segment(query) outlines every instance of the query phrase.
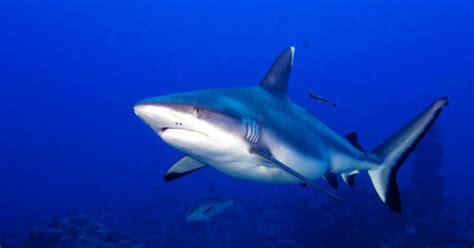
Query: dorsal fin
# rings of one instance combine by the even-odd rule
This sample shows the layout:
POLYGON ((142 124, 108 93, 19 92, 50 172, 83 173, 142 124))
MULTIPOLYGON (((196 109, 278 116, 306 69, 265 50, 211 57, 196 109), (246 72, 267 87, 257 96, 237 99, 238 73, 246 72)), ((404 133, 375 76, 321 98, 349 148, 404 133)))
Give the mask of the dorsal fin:
POLYGON ((346 139, 356 148, 362 152, 366 155, 367 155, 366 151, 363 149, 358 140, 358 134, 356 132, 352 132, 346 135, 346 139))
POLYGON ((290 47, 283 51, 273 64, 263 79, 260 83, 260 87, 261 87, 273 93, 280 94, 286 94, 288 86, 288 81, 291 70, 293 64, 295 49, 294 47, 290 47))

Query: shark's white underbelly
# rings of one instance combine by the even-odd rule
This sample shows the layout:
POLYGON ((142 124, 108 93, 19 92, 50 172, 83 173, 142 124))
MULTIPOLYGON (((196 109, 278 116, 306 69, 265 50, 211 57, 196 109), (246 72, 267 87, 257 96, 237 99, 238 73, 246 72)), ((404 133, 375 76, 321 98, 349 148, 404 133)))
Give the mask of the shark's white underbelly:
POLYGON ((323 176, 328 170, 328 160, 308 155, 300 151, 302 149, 288 144, 281 138, 264 130, 260 133, 256 130, 254 124, 253 129, 249 128, 246 130, 252 130, 251 135, 241 137, 216 133, 212 137, 220 137, 219 141, 215 141, 207 136, 200 133, 178 129, 168 129, 160 134, 164 141, 197 160, 209 165, 226 174, 243 179, 273 183, 300 183, 299 179, 278 167, 273 164, 261 156, 250 152, 252 146, 262 146, 269 151, 272 157, 302 175, 311 180, 315 180, 323 176))
MULTIPOLYGON (((222 156, 206 159, 209 164, 222 172, 232 176, 244 179, 272 183, 299 183, 300 181, 293 176, 271 164, 270 162, 257 155, 250 153, 250 146, 247 144, 241 144, 233 149, 229 153, 222 156)), ((271 152, 273 157, 311 180, 315 180, 323 176, 326 172, 327 168, 326 163, 292 150, 286 146, 273 146, 271 152)))

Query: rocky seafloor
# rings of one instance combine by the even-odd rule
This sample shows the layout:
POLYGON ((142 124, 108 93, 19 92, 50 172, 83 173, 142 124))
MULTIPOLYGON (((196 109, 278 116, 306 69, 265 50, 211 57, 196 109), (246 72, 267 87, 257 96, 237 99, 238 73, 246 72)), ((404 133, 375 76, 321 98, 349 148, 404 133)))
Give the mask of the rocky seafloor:
MULTIPOLYGON (((426 211, 407 211, 401 215, 391 213, 381 205, 360 195, 346 200, 353 203, 337 206, 333 201, 307 198, 313 194, 302 194, 294 198, 284 197, 279 200, 261 201, 256 198, 245 198, 238 200, 237 206, 217 217, 211 222, 184 222, 185 202, 177 208, 176 202, 168 203, 156 201, 135 207, 116 207, 88 213, 88 217, 81 215, 75 215, 61 219, 52 219, 49 224, 35 229, 24 235, 21 242, 17 247, 34 248, 85 247, 105 248, 114 247, 146 248, 157 247, 350 247, 472 247, 474 243, 474 205, 461 204, 452 202, 435 211, 430 211, 430 206, 426 206, 426 211)), ((8 237, 0 236, 0 242, 7 242, 8 237)), ((1 247, 16 247, 4 245, 0 243, 1 247)))
POLYGON ((22 244, 26 248, 44 248, 48 247, 53 248, 67 247, 74 248, 130 248, 144 248, 143 244, 136 240, 131 238, 127 235, 121 233, 116 230, 112 230, 97 222, 91 219, 81 215, 71 217, 60 220, 53 220, 47 227, 39 228, 37 230, 30 232, 22 244))

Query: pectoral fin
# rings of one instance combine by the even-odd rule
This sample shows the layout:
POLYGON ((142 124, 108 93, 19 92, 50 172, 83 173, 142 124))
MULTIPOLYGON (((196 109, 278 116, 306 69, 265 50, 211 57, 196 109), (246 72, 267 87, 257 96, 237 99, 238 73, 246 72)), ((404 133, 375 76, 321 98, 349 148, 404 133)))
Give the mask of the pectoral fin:
POLYGON ((194 159, 187 156, 184 156, 179 160, 172 166, 168 170, 164 176, 164 180, 167 182, 172 181, 176 179, 186 175, 197 170, 207 166, 207 165, 204 164, 194 159))
POLYGON ((337 196, 327 191, 315 184, 309 179, 279 161, 272 157, 268 150, 262 147, 257 146, 253 146, 250 151, 255 154, 258 155, 272 163, 274 166, 283 170, 289 174, 297 178, 303 184, 305 184, 315 189, 340 202, 343 202, 343 200, 337 196))

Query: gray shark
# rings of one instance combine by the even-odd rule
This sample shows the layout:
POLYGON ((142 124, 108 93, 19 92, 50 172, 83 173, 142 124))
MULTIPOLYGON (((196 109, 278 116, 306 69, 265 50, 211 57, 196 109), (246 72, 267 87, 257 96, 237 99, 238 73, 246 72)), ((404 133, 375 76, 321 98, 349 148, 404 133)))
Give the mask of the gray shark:
POLYGON ((219 215, 223 213, 228 208, 234 206, 235 202, 232 200, 227 200, 220 197, 209 197, 207 198, 203 198, 196 202, 192 208, 187 211, 186 216, 186 221, 211 221, 213 216, 219 215))
POLYGON ((398 170, 433 124, 448 101, 446 97, 437 100, 416 117, 371 152, 364 151, 358 142, 356 133, 351 133, 345 137, 341 137, 308 112, 291 101, 287 94, 288 79, 293 65, 295 49, 291 47, 281 53, 257 87, 215 89, 181 93, 152 98, 141 101, 134 106, 134 112, 168 144, 186 154, 168 170, 164 177, 165 181, 170 181, 205 167, 208 165, 226 174, 240 178, 272 183, 299 183, 316 189, 335 199, 340 200, 336 195, 323 189, 313 182, 324 177, 333 187, 337 186, 337 175, 341 175, 342 179, 349 185, 354 185, 354 177, 361 171, 367 171, 379 198, 391 209, 396 212, 402 212, 396 177, 398 170))

